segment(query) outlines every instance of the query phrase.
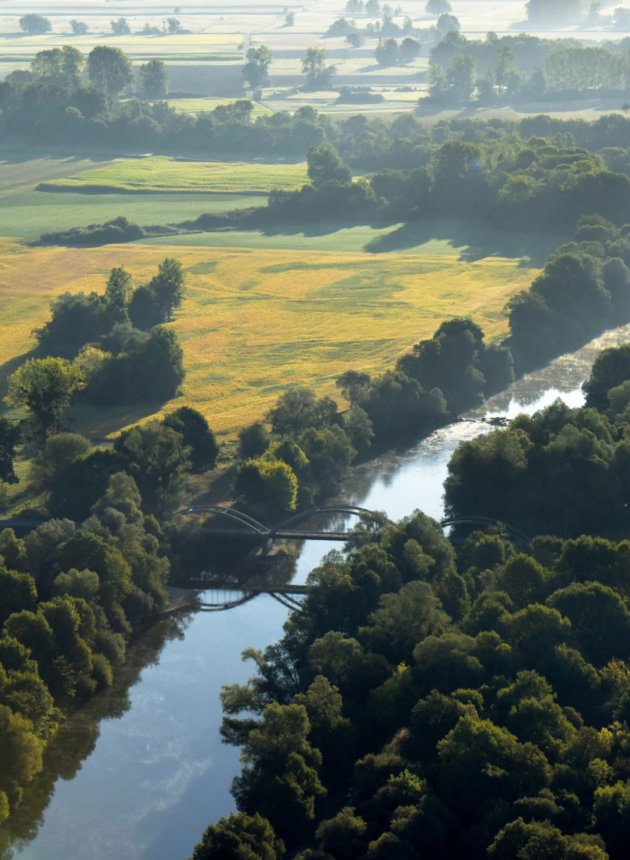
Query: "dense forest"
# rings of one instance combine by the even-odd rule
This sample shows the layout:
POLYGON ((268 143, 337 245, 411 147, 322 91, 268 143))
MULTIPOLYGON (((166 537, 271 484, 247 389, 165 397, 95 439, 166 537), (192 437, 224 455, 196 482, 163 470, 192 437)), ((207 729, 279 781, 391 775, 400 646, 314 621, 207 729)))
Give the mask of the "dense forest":
MULTIPOLYGON (((473 532, 453 545, 424 514, 416 513, 398 524, 385 523, 376 531, 357 530, 347 558, 333 552, 309 577, 310 589, 302 608, 290 615, 282 641, 263 652, 247 651, 257 670, 249 684, 224 688, 224 740, 241 746, 243 767, 232 788, 240 812, 209 827, 194 854, 194 860, 251 856, 315 858, 495 857, 620 859, 626 856, 630 810, 628 753, 630 685, 626 663, 630 630, 628 543, 597 537, 535 537, 527 547, 513 544, 504 531, 473 532)), ((516 464, 480 457, 465 512, 483 514, 485 496, 493 498, 497 470, 515 498, 521 490, 529 511, 538 511, 527 482, 539 481, 541 457, 559 462, 559 470, 545 478, 545 491, 573 493, 580 481, 580 463, 600 470, 603 432, 623 437, 622 391, 629 385, 628 347, 603 353, 586 387, 589 406, 574 412, 556 407, 475 442, 497 452, 513 449, 512 436, 532 451, 531 459, 516 464), (573 441, 575 455, 564 454, 573 441)), ((454 459, 452 480, 467 481, 460 461, 454 459)), ((540 514, 543 535, 551 526, 546 507, 540 514)))

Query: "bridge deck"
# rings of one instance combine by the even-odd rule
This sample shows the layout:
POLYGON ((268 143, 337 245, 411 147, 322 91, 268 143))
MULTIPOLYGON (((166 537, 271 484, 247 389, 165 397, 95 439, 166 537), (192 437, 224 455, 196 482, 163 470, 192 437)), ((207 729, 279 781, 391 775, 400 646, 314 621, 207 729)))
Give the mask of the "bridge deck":
POLYGON ((254 582, 236 583, 217 580, 195 579, 190 579, 188 587, 196 589, 222 591, 241 592, 255 594, 270 593, 290 595, 305 595, 308 591, 307 585, 281 584, 254 582))
POLYGON ((241 538, 246 537, 257 538, 263 540, 283 539, 290 540, 327 540, 345 542, 350 538, 350 534, 346 532, 332 532, 297 530, 272 530, 256 532, 252 530, 224 528, 208 528, 203 530, 204 536, 229 537, 241 538))

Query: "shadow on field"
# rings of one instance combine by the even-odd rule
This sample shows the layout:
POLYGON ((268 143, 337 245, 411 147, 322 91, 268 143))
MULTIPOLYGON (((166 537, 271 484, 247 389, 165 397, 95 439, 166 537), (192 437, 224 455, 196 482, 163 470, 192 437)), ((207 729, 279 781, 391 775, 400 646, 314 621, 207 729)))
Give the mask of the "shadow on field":
POLYGON ((6 396, 8 387, 8 379, 15 370, 26 361, 36 356, 34 350, 14 357, 0 366, 0 400, 6 396))
POLYGON ((78 433, 87 436, 93 443, 106 442, 109 436, 159 413, 167 400, 117 406, 98 407, 79 402, 75 403, 65 414, 63 418, 64 428, 71 432, 78 433))
MULTIPOLYGON (((472 262, 492 256, 511 258, 522 258, 522 267, 542 267, 552 253, 561 244, 569 240, 571 236, 557 233, 527 233, 499 230, 487 225, 470 223, 453 219, 435 219, 437 220, 416 221, 400 224, 370 240, 364 247, 365 252, 376 254, 413 250, 433 241, 447 242, 458 252, 462 261, 472 262)), ((306 224, 266 226, 261 230, 265 236, 292 235, 300 234, 306 237, 319 237, 363 226, 384 231, 386 227, 381 223, 359 225, 355 222, 345 221, 328 221, 306 224)))
POLYGON ((568 241, 569 236, 551 233, 526 233, 499 230, 486 226, 451 220, 437 220, 435 221, 419 221, 403 224, 389 233, 375 238, 366 245, 365 250, 374 254, 411 249, 432 241, 447 241, 456 249, 460 249, 460 260, 470 262, 492 256, 511 258, 522 258, 521 265, 541 267, 553 251, 563 242, 568 241))

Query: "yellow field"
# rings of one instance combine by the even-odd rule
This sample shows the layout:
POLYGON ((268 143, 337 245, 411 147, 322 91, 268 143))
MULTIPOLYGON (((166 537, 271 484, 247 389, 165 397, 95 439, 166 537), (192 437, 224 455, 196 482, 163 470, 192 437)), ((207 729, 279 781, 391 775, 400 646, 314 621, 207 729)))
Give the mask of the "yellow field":
POLYGON ((42 183, 39 187, 48 190, 71 191, 154 192, 177 193, 185 192, 200 193, 267 193, 274 189, 293 190, 307 182, 306 163, 284 164, 256 162, 187 161, 167 157, 153 156, 144 158, 121 160, 103 167, 83 171, 73 176, 57 179, 42 183))
MULTIPOLYGON (((0 248, 0 361, 5 372, 14 368, 6 363, 33 347, 32 329, 46 321, 50 299, 64 291, 103 290, 107 273, 115 264, 127 267, 137 284, 151 277, 163 256, 176 256, 187 271, 186 297, 173 325, 183 344, 187 374, 183 395, 167 408, 188 404, 200 410, 219 433, 228 434, 263 415, 282 391, 292 384, 310 384, 321 394, 335 394, 334 377, 351 368, 379 372, 391 366, 397 357, 419 339, 430 336, 441 321, 455 315, 471 315, 492 338, 506 330, 502 309, 510 296, 528 285, 538 270, 521 267, 518 260, 493 257, 466 263, 456 255, 346 253, 163 246, 112 246, 94 249, 28 248, 6 241, 0 248)), ((95 414, 91 411, 88 430, 104 433, 147 413, 95 414)), ((77 415, 79 427, 87 416, 77 415)))

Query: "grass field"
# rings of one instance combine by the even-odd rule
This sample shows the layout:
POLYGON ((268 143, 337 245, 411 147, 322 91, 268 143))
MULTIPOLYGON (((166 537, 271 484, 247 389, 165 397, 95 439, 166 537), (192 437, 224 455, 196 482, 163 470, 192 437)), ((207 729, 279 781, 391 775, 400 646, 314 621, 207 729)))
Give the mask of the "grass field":
MULTIPOLYGON (((168 105, 178 113, 194 115, 205 112, 212 111, 220 106, 232 104, 237 100, 233 99, 211 98, 176 98, 167 100, 168 105)), ((271 109, 256 102, 252 102, 253 106, 253 110, 251 115, 253 119, 263 116, 268 115, 272 113, 271 109)))
MULTIPOLYGON (((110 246, 100 249, 27 248, 5 239, 0 248, 0 323, 4 335, 0 345, 0 360, 6 373, 12 369, 11 361, 33 347, 32 330, 48 318, 50 300, 64 291, 103 290, 108 271, 115 265, 124 265, 139 283, 153 275, 158 262, 166 255, 180 258, 187 274, 185 301, 173 325, 183 345, 187 375, 182 397, 170 404, 170 408, 188 403, 201 411, 219 433, 231 435, 240 427, 263 415, 279 394, 292 384, 313 385, 319 393, 335 394, 334 378, 348 368, 379 372, 392 365, 397 356, 420 338, 430 336, 441 320, 456 315, 471 315, 492 338, 506 330, 502 309, 510 295, 528 285, 538 270, 524 267, 518 259, 491 257, 466 262, 458 250, 429 246, 414 253, 375 255, 365 253, 182 247, 167 245, 110 246)), ((147 413, 91 411, 77 415, 77 428, 100 434, 114 431, 147 413)))
POLYGON ((121 160, 101 168, 91 169, 69 177, 51 180, 42 184, 42 189, 56 191, 84 191, 88 193, 101 191, 120 192, 207 193, 267 193, 274 189, 291 190, 304 184, 307 180, 305 163, 279 164, 252 162, 201 162, 181 160, 167 157, 154 156, 145 158, 121 160))

